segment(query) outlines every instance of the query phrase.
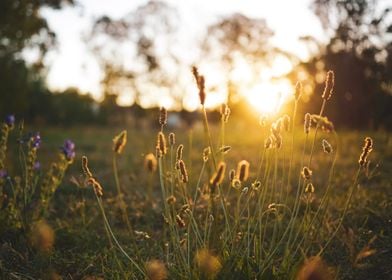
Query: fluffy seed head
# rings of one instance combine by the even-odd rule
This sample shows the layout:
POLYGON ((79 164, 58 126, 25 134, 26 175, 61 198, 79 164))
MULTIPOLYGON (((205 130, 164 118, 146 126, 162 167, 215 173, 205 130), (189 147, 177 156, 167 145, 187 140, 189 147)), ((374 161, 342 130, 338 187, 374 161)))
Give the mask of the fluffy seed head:
POLYGON ((144 161, 144 166, 147 171, 152 173, 156 171, 157 167, 157 160, 154 154, 152 153, 150 153, 146 155, 144 161))
POLYGON ((51 228, 49 224, 44 221, 39 221, 33 225, 31 233, 31 242, 33 247, 41 252, 48 253, 52 250, 54 243, 55 239, 55 235, 53 229, 51 228))
POLYGON ((124 130, 118 134, 118 135, 114 137, 113 142, 113 151, 118 154, 121 154, 127 142, 127 131, 125 130, 124 130))
POLYGON ((167 149, 166 140, 164 135, 163 132, 159 132, 158 134, 157 141, 157 146, 156 146, 159 150, 162 155, 165 155, 167 153, 167 149))
POLYGON ((222 265, 218 257, 215 256, 211 254, 209 250, 205 249, 201 249, 196 253, 195 258, 195 262, 201 273, 210 279, 213 279, 218 274, 222 267, 222 265))
POLYGON ((174 146, 176 141, 175 142, 176 138, 175 140, 175 134, 174 133, 170 133, 169 136, 169 144, 170 146, 174 146))
POLYGON ((373 148, 373 142, 372 138, 366 136, 364 145, 362 149, 362 153, 361 154, 358 163, 359 161, 360 166, 364 166, 367 162, 368 160, 368 156, 372 150, 373 148))
POLYGON ((188 174, 185 164, 183 160, 179 160, 178 163, 179 168, 181 176, 181 179, 183 183, 187 183, 189 180, 188 174))
POLYGON ((168 275, 167 274, 167 270, 163 262, 162 262, 158 260, 151 260, 147 262, 146 262, 145 266, 147 278, 150 280, 163 280, 167 279, 168 275))
POLYGON ((306 167, 303 167, 301 174, 304 179, 309 180, 311 179, 312 175, 312 170, 305 166, 306 167))
POLYGON ((244 160, 243 160, 239 162, 237 166, 237 173, 238 179, 242 182, 246 181, 248 179, 249 175, 249 167, 250 165, 248 161, 244 160))
POLYGON ((329 100, 331 97, 333 93, 334 81, 334 72, 330 70, 327 73, 327 74, 324 91, 322 95, 322 98, 326 100, 329 100))
POLYGON ((328 154, 333 152, 333 149, 331 145, 327 140, 323 139, 322 142, 323 151, 326 153, 328 153, 328 154))
POLYGON ((167 111, 165 107, 161 107, 160 110, 159 119, 159 123, 162 127, 163 126, 167 124, 167 111))
POLYGON ((304 130, 306 134, 309 134, 310 130, 311 122, 311 115, 308 113, 305 114, 304 126, 304 130))
POLYGON ((215 187, 220 184, 221 184, 224 178, 225 171, 226 169, 226 165, 224 162, 220 162, 217 170, 212 177, 210 181, 211 186, 215 187))
POLYGON ((317 125, 323 130, 327 132, 331 132, 334 130, 334 126, 332 122, 328 120, 328 118, 327 117, 323 117, 316 114, 312 114, 311 117, 311 123, 312 123, 317 126, 317 125))
POLYGON ((298 81, 297 83, 296 83, 294 96, 296 101, 298 101, 300 98, 302 94, 303 86, 302 88, 302 83, 298 81))

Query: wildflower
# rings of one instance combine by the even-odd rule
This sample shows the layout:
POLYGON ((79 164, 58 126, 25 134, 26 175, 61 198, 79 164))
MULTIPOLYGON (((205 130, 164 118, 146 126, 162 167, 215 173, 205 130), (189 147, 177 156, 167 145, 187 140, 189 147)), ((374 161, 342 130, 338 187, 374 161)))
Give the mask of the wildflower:
POLYGON ((66 159, 70 162, 74 159, 76 154, 75 153, 75 144, 69 139, 65 141, 63 146, 60 148, 66 159))
POLYGON ((0 177, 1 179, 6 178, 8 174, 6 170, 5 169, 1 169, 0 172, 0 177))
POLYGON ((189 179, 187 170, 185 164, 183 160, 179 160, 178 163, 181 176, 181 179, 183 183, 187 183, 189 179))
POLYGON ((327 72, 327 74, 324 91, 322 95, 322 98, 325 100, 329 100, 331 97, 333 93, 334 81, 334 72, 330 70, 330 71, 327 72))
POLYGON ((298 81, 296 84, 295 88, 295 92, 294 95, 295 101, 298 101, 300 98, 302 94, 302 88, 303 90, 302 83, 298 81))
POLYGON ((365 143, 363 147, 362 152, 361 154, 358 163, 359 161, 360 166, 364 166, 367 162, 368 161, 367 158, 371 151, 372 151, 373 147, 373 142, 372 138, 368 137, 365 138, 365 143))
POLYGON ((36 161, 33 166, 33 169, 36 170, 40 170, 41 166, 41 163, 38 161, 36 161))
POLYGON ((175 140, 175 135, 174 133, 170 133, 169 136, 169 144, 171 147, 174 146, 176 141, 175 142, 176 138, 175 140))
POLYGON ((161 132, 158 133, 157 142, 157 149, 159 149, 161 155, 165 155, 167 152, 166 140, 164 134, 161 132))
POLYGON ((323 151, 326 153, 330 153, 333 152, 333 149, 331 145, 327 140, 323 139, 322 142, 323 151))
POLYGON ((224 178, 224 176, 226 168, 226 164, 224 162, 220 162, 218 166, 218 168, 214 175, 212 177, 210 181, 211 186, 215 187, 220 184, 221 184, 224 178))
POLYGON ((248 179, 249 175, 249 167, 250 165, 248 161, 244 160, 243 160, 239 162, 237 166, 237 173, 236 171, 239 180, 242 182, 246 181, 248 179))
POLYGON ((40 132, 36 132, 36 133, 31 135, 30 138, 31 147, 34 149, 36 149, 40 148, 41 142, 41 137, 39 133, 40 132))
POLYGON ((9 115, 7 115, 5 119, 5 124, 6 122, 7 126, 11 128, 14 127, 15 121, 15 116, 11 114, 9 115))
POLYGON ((113 140, 113 151, 118 154, 121 154, 127 142, 127 131, 125 130, 124 129, 121 133, 116 136, 115 137, 113 140))
POLYGON ((163 280, 167 279, 167 270, 163 262, 162 262, 158 260, 150 260, 145 264, 146 274, 148 279, 151 280, 163 280))
POLYGON ((311 170, 307 167, 303 167, 303 169, 301 173, 302 177, 307 180, 310 180, 312 176, 312 170, 311 170))
POLYGON ((144 161, 144 165, 145 169, 151 173, 155 172, 157 168, 157 162, 156 158, 153 153, 150 153, 146 155, 144 161))
POLYGON ((306 134, 309 134, 310 130, 311 122, 311 115, 308 113, 305 114, 304 126, 304 130, 306 134))
POLYGON ((222 267, 222 265, 218 257, 215 256, 211 254, 211 252, 207 249, 202 249, 198 251, 197 252, 195 256, 195 261, 197 266, 202 274, 203 274, 209 278, 212 279, 218 274, 222 267))
POLYGON ((161 107, 160 109, 159 120, 159 124, 163 127, 166 123, 167 125, 167 111, 165 107, 161 107))
POLYGON ((197 67, 193 66, 192 68, 192 72, 194 76, 197 86, 199 90, 199 97, 201 105, 204 106, 206 96, 205 91, 205 81, 204 76, 199 74, 198 71, 197 67))

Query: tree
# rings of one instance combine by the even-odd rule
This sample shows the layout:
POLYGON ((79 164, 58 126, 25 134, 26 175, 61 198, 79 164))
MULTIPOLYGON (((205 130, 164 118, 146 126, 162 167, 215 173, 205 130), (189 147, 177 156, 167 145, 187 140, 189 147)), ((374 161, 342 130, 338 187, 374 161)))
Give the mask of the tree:
POLYGON ((38 11, 43 7, 50 7, 55 9, 59 9, 66 4, 73 4, 73 0, 2 0, 0 3, 0 115, 7 113, 15 113, 22 115, 28 110, 28 106, 32 96, 30 96, 30 86, 32 82, 42 79, 42 75, 39 70, 42 69, 42 60, 48 48, 52 47, 55 42, 55 35, 50 29, 46 21, 38 11), (37 59, 33 65, 27 65, 23 58, 22 53, 24 49, 29 49, 33 51, 37 54, 37 59))
MULTIPOLYGON (((392 116, 390 112, 392 105, 392 90, 391 86, 392 80, 392 25, 389 17, 391 9, 381 7, 377 1, 357 0, 315 0, 312 7, 320 19, 327 33, 331 35, 331 39, 322 51, 310 61, 302 65, 308 72, 310 77, 322 77, 326 70, 331 69, 335 71, 335 94, 327 108, 327 114, 334 120, 343 125, 359 128, 368 127, 387 127, 392 128, 392 116)), ((309 104, 310 109, 319 107, 319 99, 313 98, 309 104)), ((319 79, 315 86, 315 93, 322 92, 322 79, 319 79)))

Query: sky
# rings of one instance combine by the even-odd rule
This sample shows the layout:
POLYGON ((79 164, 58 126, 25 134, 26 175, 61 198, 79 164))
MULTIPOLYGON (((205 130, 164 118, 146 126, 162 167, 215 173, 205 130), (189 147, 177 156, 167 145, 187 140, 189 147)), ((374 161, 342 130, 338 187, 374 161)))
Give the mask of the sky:
MULTIPOLYGON (((122 17, 148 1, 142 0, 78 0, 77 7, 68 7, 58 11, 44 8, 41 12, 57 35, 58 45, 56 49, 49 51, 44 63, 48 66, 47 85, 53 90, 63 90, 69 87, 77 87, 83 92, 88 92, 97 98, 101 97, 100 81, 103 76, 92 54, 88 50, 84 39, 91 29, 93 21, 104 14, 116 19, 122 17)), ((324 40, 325 35, 318 20, 309 7, 311 0, 305 0, 206 0, 165 0, 170 4, 178 9, 183 25, 193 32, 187 32, 188 40, 192 40, 203 33, 205 26, 214 22, 220 17, 233 13, 242 13, 247 16, 257 18, 264 18, 275 34, 271 41, 275 46, 295 54, 304 60, 309 56, 306 46, 299 41, 299 37, 310 35, 320 40, 324 40)), ((132 101, 124 100, 124 104, 132 101)))

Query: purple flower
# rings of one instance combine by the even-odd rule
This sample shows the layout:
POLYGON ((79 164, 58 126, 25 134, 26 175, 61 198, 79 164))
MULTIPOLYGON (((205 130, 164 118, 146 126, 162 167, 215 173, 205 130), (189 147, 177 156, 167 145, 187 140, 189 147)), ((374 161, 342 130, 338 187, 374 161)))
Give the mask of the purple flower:
POLYGON ((36 133, 32 135, 30 139, 32 144, 32 147, 38 149, 40 147, 41 143, 41 138, 39 132, 36 132, 36 133))
POLYGON ((75 143, 70 140, 66 140, 64 143, 63 147, 61 147, 61 150, 68 161, 72 161, 74 158, 76 154, 75 153, 75 143))
POLYGON ((11 114, 9 115, 7 115, 5 119, 5 123, 10 127, 13 127, 15 122, 15 116, 11 114))
POLYGON ((39 170, 41 167, 41 163, 38 161, 36 161, 33 166, 34 171, 35 170, 39 170))
POLYGON ((8 175, 6 170, 5 169, 1 169, 0 172, 0 178, 4 178, 8 175))

